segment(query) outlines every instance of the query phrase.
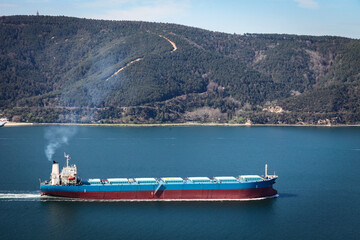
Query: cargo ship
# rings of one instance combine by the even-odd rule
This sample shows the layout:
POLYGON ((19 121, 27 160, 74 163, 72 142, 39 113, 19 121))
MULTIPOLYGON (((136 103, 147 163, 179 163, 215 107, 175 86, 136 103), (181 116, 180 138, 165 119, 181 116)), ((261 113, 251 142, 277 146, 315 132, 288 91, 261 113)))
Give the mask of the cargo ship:
POLYGON ((265 165, 265 175, 261 176, 257 175, 241 175, 237 177, 229 176, 219 176, 211 178, 205 177, 189 177, 185 178, 177 177, 147 178, 129 178, 85 179, 83 180, 78 177, 76 165, 69 165, 70 157, 65 154, 66 164, 59 174, 59 163, 54 161, 52 165, 52 171, 49 181, 41 182, 40 187, 43 196, 96 200, 153 201, 194 201, 198 200, 205 201, 218 200, 216 201, 229 200, 254 200, 277 197, 279 193, 272 187, 278 176, 267 174, 267 165, 265 165))

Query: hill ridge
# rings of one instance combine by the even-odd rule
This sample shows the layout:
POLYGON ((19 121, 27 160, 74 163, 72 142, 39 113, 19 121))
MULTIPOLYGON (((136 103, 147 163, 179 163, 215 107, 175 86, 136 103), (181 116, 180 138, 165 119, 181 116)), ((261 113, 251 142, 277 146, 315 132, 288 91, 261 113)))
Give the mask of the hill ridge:
POLYGON ((329 36, 303 36, 279 34, 227 34, 174 24, 122 21, 91 20, 66 17, 36 16, 2 16, 0 20, 1 41, 0 64, 0 115, 18 121, 43 122, 67 122, 75 120, 79 122, 138 123, 157 123, 195 121, 244 123, 248 121, 261 124, 321 124, 326 121, 335 124, 355 124, 360 122, 359 88, 360 84, 360 40, 329 36), (263 110, 279 107, 285 111, 275 112, 263 110))

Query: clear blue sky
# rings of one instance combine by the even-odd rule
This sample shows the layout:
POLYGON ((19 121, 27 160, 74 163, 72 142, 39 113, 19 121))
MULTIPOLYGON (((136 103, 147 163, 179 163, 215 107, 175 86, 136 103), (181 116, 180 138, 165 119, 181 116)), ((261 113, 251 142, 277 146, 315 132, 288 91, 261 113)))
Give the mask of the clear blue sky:
POLYGON ((38 9, 40 15, 59 15, 98 19, 125 20, 141 20, 145 21, 174 23, 197 27, 215 31, 240 34, 247 33, 280 33, 310 35, 334 35, 360 39, 360 0, 0 0, 0 15, 34 15, 38 9))

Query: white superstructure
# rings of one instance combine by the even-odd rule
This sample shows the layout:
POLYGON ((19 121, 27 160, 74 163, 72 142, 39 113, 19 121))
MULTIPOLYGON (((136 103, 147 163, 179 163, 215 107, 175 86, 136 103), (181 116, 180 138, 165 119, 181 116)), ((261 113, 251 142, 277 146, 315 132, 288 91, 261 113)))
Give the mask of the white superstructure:
POLYGON ((67 160, 67 164, 62 170, 60 174, 59 173, 59 163, 58 163, 54 161, 52 166, 51 181, 50 185, 75 185, 77 182, 77 169, 75 164, 73 165, 69 165, 70 157, 64 153, 64 156, 67 160))

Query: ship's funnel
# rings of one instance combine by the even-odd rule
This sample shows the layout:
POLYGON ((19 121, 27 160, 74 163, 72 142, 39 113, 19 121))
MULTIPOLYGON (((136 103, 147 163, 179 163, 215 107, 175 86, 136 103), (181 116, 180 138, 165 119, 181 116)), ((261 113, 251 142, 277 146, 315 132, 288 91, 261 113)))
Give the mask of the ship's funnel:
POLYGON ((54 161, 53 162, 52 168, 51 179, 51 185, 58 185, 60 184, 59 171, 59 163, 58 163, 54 161))

